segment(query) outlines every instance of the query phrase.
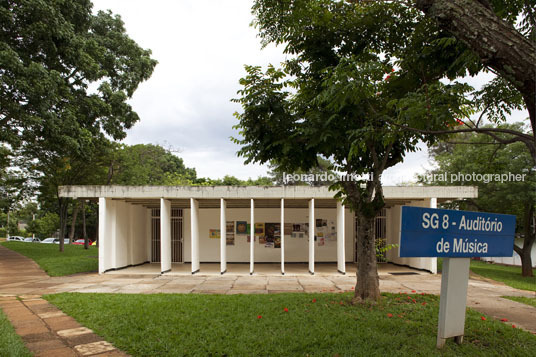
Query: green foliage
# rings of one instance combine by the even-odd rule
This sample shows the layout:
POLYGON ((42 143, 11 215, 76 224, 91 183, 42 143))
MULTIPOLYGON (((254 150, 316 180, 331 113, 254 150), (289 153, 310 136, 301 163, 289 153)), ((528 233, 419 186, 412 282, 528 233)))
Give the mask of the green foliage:
POLYGON ((30 352, 25 346, 20 336, 16 334, 14 329, 10 322, 0 308, 0 356, 4 357, 29 357, 33 355, 30 352))
POLYGON ((98 271, 98 247, 94 246, 90 246, 86 251, 83 246, 77 245, 65 245, 64 252, 58 252, 58 244, 46 244, 15 242, 4 242, 0 243, 5 247, 15 251, 33 260, 50 276, 63 276, 85 272, 94 272, 98 271))
POLYGON ((487 262, 472 260, 470 267, 471 271, 477 274, 487 278, 505 283, 507 285, 517 289, 536 291, 536 277, 525 277, 521 276, 521 267, 517 266, 507 266, 487 263, 487 262))
POLYGON ((238 153, 247 162, 273 163, 280 169, 288 172, 307 171, 317 166, 318 155, 333 163, 328 169, 338 172, 359 175, 372 175, 377 180, 373 184, 365 179, 346 184, 334 184, 333 188, 339 190, 342 200, 352 191, 353 199, 344 201, 351 208, 369 217, 374 217, 383 204, 379 179, 384 170, 402 161, 406 151, 414 151, 419 139, 434 141, 434 136, 425 136, 399 129, 400 124, 417 120, 428 128, 444 128, 462 114, 462 106, 467 104, 463 96, 470 88, 461 84, 446 85, 438 80, 448 73, 454 76, 466 70, 468 58, 454 66, 453 62, 465 55, 466 49, 458 43, 448 45, 451 51, 445 52, 444 35, 418 11, 398 2, 375 2, 291 1, 259 0, 253 5, 254 23, 264 44, 283 44, 291 58, 285 61, 280 69, 270 65, 264 72, 259 66, 245 66, 247 75, 239 81, 242 87, 235 102, 241 104, 243 111, 235 114, 239 122, 235 127, 240 135, 232 141, 242 146, 238 153))
POLYGON ((192 182, 196 179, 196 174, 195 169, 186 168, 182 159, 175 155, 170 151, 158 145, 148 144, 129 145, 122 145, 115 150, 109 170, 109 179, 107 183, 121 185, 156 185, 179 184, 185 184, 192 182))
POLYGON ((536 298, 532 298, 519 296, 506 296, 502 297, 505 298, 528 305, 529 305, 536 308, 536 298))
POLYGON ((43 216, 35 219, 35 220, 28 221, 28 226, 27 230, 30 234, 33 233, 37 237, 42 238, 52 237, 55 232, 59 229, 60 221, 59 216, 55 213, 49 212, 45 212, 43 216))
MULTIPOLYGON (((479 193, 478 198, 468 200, 464 202, 454 202, 459 208, 517 215, 517 231, 521 233, 524 229, 524 216, 528 208, 536 202, 536 174, 530 153, 522 143, 515 143, 507 145, 502 145, 492 140, 488 136, 471 133, 467 133, 462 135, 458 134, 450 139, 453 143, 448 141, 442 142, 431 149, 432 156, 437 164, 437 168, 426 173, 428 178, 433 178, 434 174, 446 174, 447 181, 436 180, 429 183, 437 185, 462 185, 477 186, 479 193), (474 173, 479 174, 498 175, 511 173, 515 175, 525 175, 523 181, 515 181, 507 180, 503 182, 495 180, 480 180, 474 179, 451 182, 450 177, 456 177, 459 173, 470 176, 474 173)), ((503 124, 498 127, 523 132, 525 127, 520 123, 514 124, 503 124)), ((505 137, 504 135, 496 134, 500 137, 505 137)))
POLYGON ((157 61, 150 58, 151 51, 140 48, 127 34, 120 17, 107 12, 92 13, 92 5, 89 0, 75 1, 71 0, 48 2, 36 0, 28 0, 21 2, 1 1, 0 6, 0 21, 3 25, 0 31, 0 56, 2 64, 0 105, 2 118, 2 132, 1 141, 15 145, 25 141, 34 145, 55 139, 48 144, 58 148, 64 146, 76 146, 82 151, 86 140, 102 130, 115 139, 125 138, 124 130, 129 128, 139 119, 126 100, 131 97, 140 82, 149 78, 157 61), (92 83, 98 85, 95 92, 87 90, 92 83))
POLYGON ((486 321, 481 320, 481 314, 469 309, 466 320, 464 343, 459 345, 450 340, 441 352, 436 349, 437 320, 440 298, 432 295, 383 294, 382 302, 374 305, 350 305, 351 293, 337 294, 331 293, 219 295, 205 294, 96 294, 62 293, 43 297, 115 346, 131 355, 142 356, 170 355, 285 356, 389 356, 394 354, 398 356, 485 356, 496 355, 529 356, 536 347, 536 338, 529 333, 488 317, 486 321))
POLYGON ((61 221, 60 230, 63 234, 69 201, 58 197, 57 190, 59 185, 100 183, 103 172, 100 161, 110 149, 108 137, 116 140, 125 138, 126 132, 139 118, 128 102, 139 84, 150 77, 157 62, 150 57, 151 51, 140 48, 127 34, 121 18, 109 12, 92 13, 92 3, 88 0, 73 0, 53 1, 27 0, 22 2, 0 1, 0 60, 2 67, 0 74, 0 144, 17 150, 17 154, 24 163, 26 186, 34 181, 38 183, 41 199, 50 202, 56 197, 56 208, 61 221))

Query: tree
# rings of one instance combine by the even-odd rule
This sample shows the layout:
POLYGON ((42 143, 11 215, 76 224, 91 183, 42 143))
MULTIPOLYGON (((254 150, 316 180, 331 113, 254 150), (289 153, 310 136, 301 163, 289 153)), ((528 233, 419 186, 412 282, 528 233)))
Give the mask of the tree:
POLYGON ((323 186, 328 186, 336 182, 337 173, 329 169, 333 164, 328 160, 318 157, 317 160, 317 165, 313 167, 307 172, 299 169, 293 172, 286 172, 275 164, 270 165, 271 170, 269 174, 273 181, 278 185, 300 185, 323 186), (308 179, 307 181, 297 180, 293 180, 296 174, 299 178, 304 177, 308 179))
POLYGON ((126 145, 121 145, 114 151, 109 166, 107 184, 134 185, 164 185, 169 175, 181 175, 186 180, 196 180, 196 171, 192 168, 187 168, 184 164, 183 160, 168 150, 159 145, 147 144, 138 144, 130 146, 126 145))
MULTIPOLYGON (((0 5, 0 62, 0 141, 14 148, 19 148, 28 161, 33 161, 42 188, 61 184, 74 183, 50 175, 60 175, 73 178, 80 173, 69 172, 73 167, 82 168, 78 163, 88 162, 92 154, 107 141, 107 136, 115 140, 124 138, 126 129, 130 128, 139 118, 127 102, 141 82, 149 78, 156 64, 150 56, 152 52, 141 48, 129 37, 119 16, 114 16, 109 12, 92 13, 92 3, 88 0, 42 1, 38 0, 14 1, 1 0, 0 5)), ((58 210, 60 218, 60 235, 64 237, 67 200, 58 197, 58 210)), ((60 252, 64 241, 60 240, 60 252)))
POLYGON ((306 171, 316 166, 318 154, 334 163, 329 169, 355 176, 353 180, 341 180, 330 187, 338 192, 335 197, 340 198, 358 217, 358 269, 354 301, 376 300, 380 298, 373 230, 375 217, 385 205, 381 181, 383 171, 403 160, 405 152, 412 151, 420 138, 434 140, 391 125, 401 117, 416 120, 425 109, 431 112, 431 128, 455 123, 465 88, 462 84, 444 85, 439 80, 446 66, 452 64, 449 56, 440 57, 429 43, 422 44, 422 37, 430 32, 431 22, 422 18, 417 11, 397 2, 351 4, 347 2, 319 1, 291 1, 259 0, 253 5, 254 22, 264 43, 284 44, 286 53, 293 57, 284 62, 280 70, 270 65, 264 73, 260 67, 246 66, 247 76, 241 79, 240 98, 234 100, 242 105, 243 112, 234 114, 240 122, 235 126, 241 137, 233 140, 242 146, 238 153, 249 162, 272 162, 290 173, 300 169, 306 171), (426 94, 427 100, 423 103, 421 97, 426 94))
MULTIPOLYGON (((476 125, 472 125, 468 128, 460 129, 459 132, 468 132, 473 131, 487 134, 495 140, 506 144, 514 142, 524 142, 532 156, 534 164, 536 164, 536 12, 536 0, 516 0, 512 1, 496 0, 416 0, 415 6, 421 10, 430 18, 435 20, 440 28, 453 35, 477 55, 484 68, 490 70, 498 75, 500 86, 490 86, 491 94, 496 88, 503 89, 502 93, 495 90, 494 101, 499 103, 502 94, 511 95, 513 88, 517 91, 524 103, 524 107, 528 110, 531 129, 531 134, 508 129, 493 127, 480 128, 476 125), (499 133, 508 135, 497 135, 499 133)), ((483 113, 487 110, 487 104, 483 108, 483 113)))
MULTIPOLYGON (((522 233, 524 238, 522 247, 514 245, 514 249, 522 259, 522 276, 533 276, 531 255, 532 247, 536 239, 534 228, 536 217, 535 211, 536 199, 536 171, 533 166, 532 159, 525 146, 521 143, 506 145, 496 142, 490 142, 489 137, 473 133, 465 133, 462 138, 459 133, 449 141, 442 142, 431 149, 431 156, 437 164, 437 168, 427 173, 426 177, 432 177, 439 174, 446 174, 446 178, 459 177, 460 173, 472 179, 457 182, 451 182, 447 180, 433 181, 429 183, 442 185, 455 184, 478 186, 479 198, 455 203, 460 208, 489 212, 513 214, 517 216, 517 231, 522 233), (509 173, 524 175, 522 181, 499 180, 491 175, 500 175, 509 173), (473 173, 480 174, 483 179, 479 180, 471 178, 473 173)), ((522 123, 510 125, 503 125, 502 128, 524 132, 522 123)))

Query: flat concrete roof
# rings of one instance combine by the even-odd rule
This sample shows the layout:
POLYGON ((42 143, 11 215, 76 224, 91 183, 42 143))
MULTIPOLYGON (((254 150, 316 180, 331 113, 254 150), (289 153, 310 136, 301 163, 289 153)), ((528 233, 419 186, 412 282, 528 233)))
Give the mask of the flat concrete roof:
MULTIPOLYGON (((83 199, 93 199, 102 197, 116 199, 187 199, 191 198, 200 199, 278 199, 282 198, 291 199, 332 199, 337 191, 330 191, 327 186, 318 187, 304 186, 128 186, 106 185, 81 185, 77 186, 59 186, 59 197, 65 197, 83 199)), ((440 201, 478 197, 478 190, 476 186, 387 186, 383 188, 385 200, 420 200, 432 198, 436 198, 440 201)))

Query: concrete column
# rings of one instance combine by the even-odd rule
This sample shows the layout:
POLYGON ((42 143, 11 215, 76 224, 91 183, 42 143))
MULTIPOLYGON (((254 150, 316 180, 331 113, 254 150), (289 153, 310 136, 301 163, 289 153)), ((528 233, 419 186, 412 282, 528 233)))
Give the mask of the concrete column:
POLYGON ((337 229, 337 268, 340 273, 345 274, 345 213, 345 206, 339 201, 337 201, 337 223, 336 221, 337 229))
POLYGON ((199 205, 197 200, 191 198, 190 201, 191 210, 190 214, 191 218, 191 264, 192 274, 198 273, 200 269, 199 256, 199 229, 198 225, 199 205))
POLYGON ((160 229, 161 233, 160 237, 161 249, 161 274, 171 271, 171 201, 161 198, 160 203, 160 229))
POLYGON ((148 262, 152 262, 152 210, 149 208, 145 208, 146 228, 145 237, 146 235, 146 261, 148 262))
POLYGON ((430 208, 437 208, 437 198, 430 198, 430 208))
POLYGON ((220 200, 220 268, 221 274, 225 273, 227 269, 226 254, 226 227, 226 202, 222 197, 220 200))
POLYGON ((314 203, 314 199, 310 199, 309 204, 309 270, 310 274, 314 275, 314 261, 315 257, 314 253, 315 245, 315 224, 314 203))
POLYGON ((98 270, 100 274, 104 273, 107 268, 110 264, 107 260, 107 251, 110 247, 107 247, 108 243, 108 239, 107 237, 108 233, 107 220, 107 200, 103 197, 99 197, 99 219, 98 224, 99 234, 98 238, 99 250, 99 264, 98 270))
POLYGON ((108 246, 109 261, 111 263, 108 269, 114 269, 118 267, 118 260, 117 237, 117 201, 107 200, 106 207, 107 215, 107 239, 109 243, 108 246))
POLYGON ((138 242, 135 242, 135 239, 136 233, 134 230, 134 205, 130 204, 127 203, 128 217, 128 223, 129 221, 128 230, 127 240, 128 252, 127 263, 129 266, 134 264, 134 245, 138 242))
POLYGON ((281 225, 280 229, 281 235, 281 272, 283 276, 285 273, 285 269, 284 265, 285 261, 285 244, 284 246, 285 240, 285 232, 284 228, 285 224, 284 213, 284 200, 282 197, 281 202, 281 221, 280 225, 281 225))
MULTIPOLYGON (((437 274, 437 257, 428 258, 430 259, 430 270, 432 274, 437 274)), ((437 198, 430 198, 430 208, 437 208, 437 198)))
POLYGON ((252 275, 254 271, 254 249, 255 241, 254 243, 255 238, 254 219, 254 199, 251 199, 250 207, 250 275, 252 275))

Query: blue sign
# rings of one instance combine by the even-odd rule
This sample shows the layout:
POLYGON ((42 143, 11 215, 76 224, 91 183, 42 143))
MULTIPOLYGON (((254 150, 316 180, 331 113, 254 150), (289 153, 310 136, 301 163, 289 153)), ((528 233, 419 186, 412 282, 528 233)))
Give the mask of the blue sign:
POLYGON ((401 216, 401 229, 399 253, 400 257, 512 257, 513 251, 516 217, 512 215, 497 214, 477 212, 403 206, 401 216))

